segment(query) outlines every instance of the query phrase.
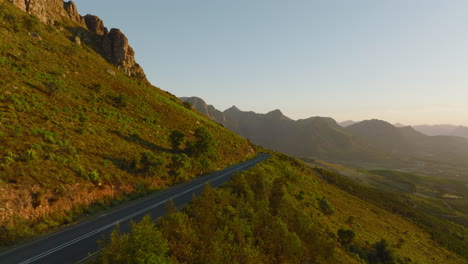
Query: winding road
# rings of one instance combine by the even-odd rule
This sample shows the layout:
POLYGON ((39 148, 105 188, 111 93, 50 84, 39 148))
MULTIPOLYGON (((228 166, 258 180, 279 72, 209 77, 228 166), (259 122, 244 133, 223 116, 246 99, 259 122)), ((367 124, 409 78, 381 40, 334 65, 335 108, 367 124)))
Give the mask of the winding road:
POLYGON ((270 157, 268 154, 260 154, 258 157, 217 172, 171 187, 163 191, 140 200, 131 202, 125 206, 110 211, 99 215, 92 219, 36 240, 24 245, 19 246, 1 254, 0 255, 0 264, 13 264, 18 263, 22 264, 31 263, 63 264, 72 263, 70 264, 80 263, 90 255, 99 250, 97 241, 110 234, 110 233, 118 222, 122 231, 125 232, 129 230, 129 224, 131 220, 138 221, 146 214, 151 214, 153 218, 161 217, 165 211, 165 204, 172 199, 177 207, 181 207, 190 202, 194 195, 199 195, 203 189, 204 185, 209 182, 212 187, 217 187, 230 179, 232 175, 250 168, 270 157))

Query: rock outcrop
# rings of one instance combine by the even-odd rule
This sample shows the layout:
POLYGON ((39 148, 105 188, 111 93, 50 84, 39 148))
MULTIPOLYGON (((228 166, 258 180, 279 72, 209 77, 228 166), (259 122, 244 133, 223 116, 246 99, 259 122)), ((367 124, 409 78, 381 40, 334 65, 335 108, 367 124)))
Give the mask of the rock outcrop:
POLYGON ((98 17, 93 15, 87 14, 89 15, 84 16, 84 19, 87 27, 90 31, 99 35, 104 35, 108 34, 108 30, 107 29, 104 25, 103 21, 98 17))
POLYGON ((127 37, 118 29, 112 28, 107 36, 109 42, 103 42, 109 44, 107 51, 111 58, 113 63, 120 66, 120 67, 126 74, 131 75, 136 75, 140 76, 145 74, 142 69, 136 62, 134 56, 135 55, 133 49, 129 46, 127 37))
POLYGON ((108 31, 103 22, 99 17, 92 15, 81 16, 78 12, 77 8, 73 1, 65 2, 61 0, 8 0, 13 4, 22 10, 37 17, 41 21, 52 26, 57 21, 63 21, 67 19, 72 21, 87 29, 91 32, 95 34, 95 40, 100 43, 99 51, 101 55, 128 75, 139 78, 145 78, 144 72, 140 65, 136 63, 133 50, 129 44, 125 35, 118 29, 112 29, 108 31))
POLYGON ((56 21, 60 21, 64 18, 67 18, 79 24, 84 25, 84 20, 79 14, 77 10, 76 6, 73 1, 65 2, 61 0, 8 0, 22 10, 26 12, 39 18, 39 20, 47 24, 52 24, 56 21))
POLYGON ((116 65, 129 76, 144 78, 145 75, 143 70, 140 65, 136 63, 134 51, 129 44, 126 36, 118 29, 114 28, 109 31, 104 25, 103 21, 99 17, 87 14, 84 18, 88 30, 96 34, 100 41, 103 54, 110 62, 116 65))

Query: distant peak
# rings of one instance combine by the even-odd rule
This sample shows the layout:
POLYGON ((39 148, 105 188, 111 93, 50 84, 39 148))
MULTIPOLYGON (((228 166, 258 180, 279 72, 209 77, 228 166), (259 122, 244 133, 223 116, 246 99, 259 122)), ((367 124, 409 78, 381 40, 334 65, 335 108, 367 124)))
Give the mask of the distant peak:
POLYGON ((351 120, 348 120, 338 123, 340 126, 345 127, 358 123, 358 122, 351 120))
POLYGON ((362 127, 387 128, 395 128, 395 126, 385 121, 377 119, 372 119, 370 120, 365 120, 355 124, 348 126, 349 127, 362 127))
POLYGON ((269 112, 268 114, 282 115, 284 114, 280 111, 282 110, 276 109, 274 110, 269 112))
POLYGON ((224 111, 227 112, 241 112, 241 110, 234 105, 233 106, 229 108, 226 110, 224 111))
POLYGON ((280 111, 282 110, 277 109, 272 111, 271 111, 264 115, 267 116, 269 118, 281 120, 289 120, 291 119, 287 117, 280 111))

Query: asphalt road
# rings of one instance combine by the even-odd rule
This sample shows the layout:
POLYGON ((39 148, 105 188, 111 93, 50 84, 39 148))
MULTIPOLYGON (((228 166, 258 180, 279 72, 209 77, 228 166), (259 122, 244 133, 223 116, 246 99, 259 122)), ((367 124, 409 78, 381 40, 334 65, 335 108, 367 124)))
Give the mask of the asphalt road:
POLYGON ((230 167, 222 171, 216 172, 167 189, 160 193, 147 197, 136 202, 131 202, 127 205, 100 215, 95 218, 33 241, 29 243, 0 254, 0 264, 30 263, 65 264, 69 263, 74 264, 83 260, 90 254, 99 250, 97 241, 110 234, 117 223, 120 223, 120 227, 123 232, 127 231, 131 220, 138 221, 146 214, 151 214, 153 218, 157 218, 163 215, 165 210, 165 205, 168 201, 173 200, 176 206, 180 207, 191 201, 194 194, 199 195, 206 183, 210 183, 211 187, 216 187, 227 181, 236 173, 248 169, 270 157, 268 154, 261 154, 256 158, 230 167))

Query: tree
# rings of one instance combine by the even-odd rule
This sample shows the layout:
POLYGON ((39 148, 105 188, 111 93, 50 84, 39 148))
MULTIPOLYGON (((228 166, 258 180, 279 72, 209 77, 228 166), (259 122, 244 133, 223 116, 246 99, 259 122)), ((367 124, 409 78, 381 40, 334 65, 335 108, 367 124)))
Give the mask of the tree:
POLYGON ((178 130, 174 130, 170 133, 169 137, 171 144, 172 148, 177 151, 178 150, 180 150, 180 146, 184 143, 185 135, 182 131, 178 130))
POLYGON ((355 238, 355 234, 354 231, 345 229, 339 229, 337 233, 338 237, 338 241, 344 246, 346 246, 350 244, 353 240, 355 238))
POLYGON ((166 167, 167 165, 167 161, 165 157, 163 156, 158 156, 153 153, 154 152, 147 151, 142 153, 142 157, 141 162, 148 177, 158 177, 163 178, 167 176, 168 172, 166 167))
POLYGON ((139 223, 131 222, 131 232, 127 234, 120 233, 117 229, 112 232, 110 239, 100 254, 98 259, 98 263, 107 264, 161 264, 173 263, 166 255, 168 251, 168 242, 162 236, 160 231, 156 227, 150 216, 146 215, 139 223))
POLYGON ((397 263, 396 260, 395 254, 393 250, 388 244, 388 242, 384 239, 381 240, 374 245, 374 247, 376 250, 376 255, 378 259, 381 263, 388 264, 392 264, 397 263))
POLYGON ((176 177, 184 177, 184 175, 189 168, 190 170, 191 165, 191 161, 189 157, 185 154, 183 153, 181 154, 176 154, 172 156, 171 161, 171 165, 172 175, 176 177))
POLYGON ((209 158, 210 158, 214 157, 216 142, 212 135, 209 133, 207 129, 203 127, 200 127, 195 130, 194 135, 196 139, 196 141, 191 144, 190 151, 191 155, 195 156, 196 157, 205 156, 209 158))
POLYGON ((322 198, 320 199, 319 200, 319 205, 323 213, 327 215, 332 215, 334 213, 334 209, 332 205, 330 204, 326 198, 322 198))

